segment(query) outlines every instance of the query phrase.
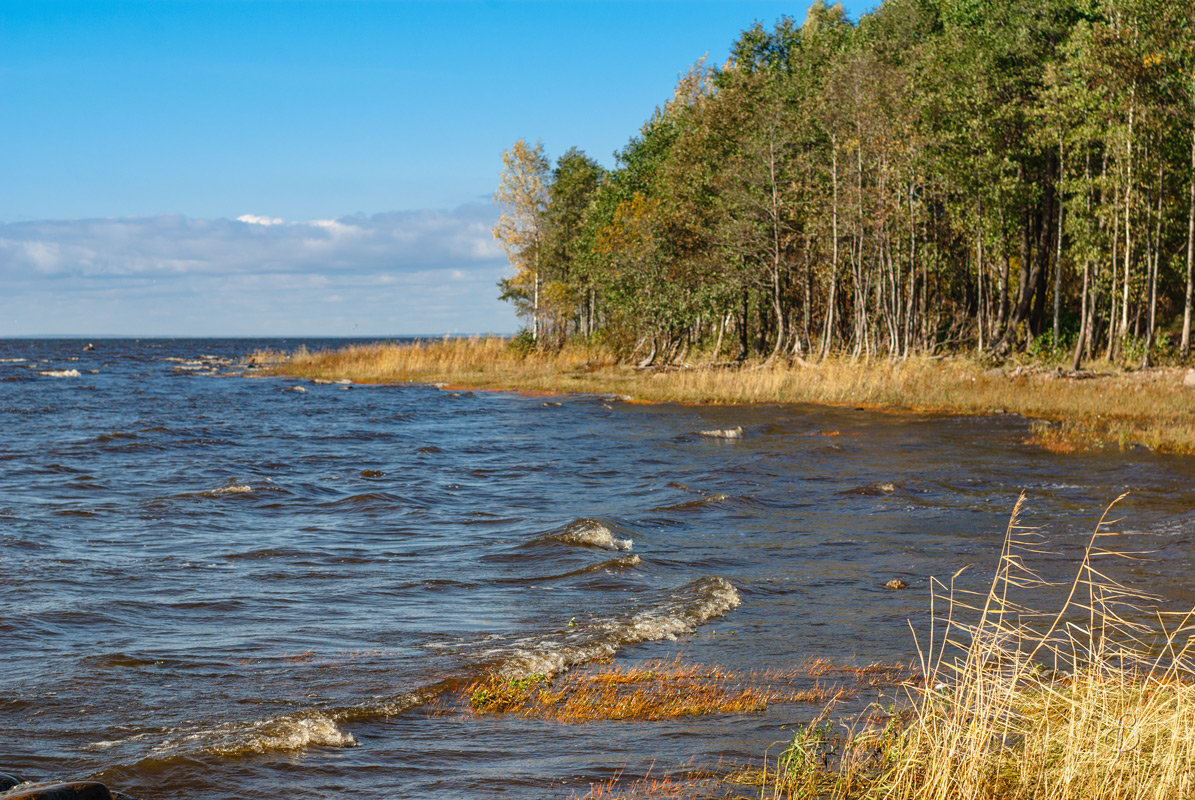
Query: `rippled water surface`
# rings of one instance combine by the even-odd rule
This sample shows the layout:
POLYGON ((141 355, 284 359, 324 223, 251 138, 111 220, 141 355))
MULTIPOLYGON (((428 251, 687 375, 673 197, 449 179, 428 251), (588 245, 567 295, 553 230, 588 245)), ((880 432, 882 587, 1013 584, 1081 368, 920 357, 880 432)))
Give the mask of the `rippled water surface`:
MULTIPOLYGON (((94 776, 138 798, 563 797, 620 773, 626 778, 684 763, 712 767, 755 759, 818 709, 788 704, 761 714, 646 722, 561 723, 500 715, 475 716, 444 701, 453 686, 486 670, 548 673, 606 657, 621 663, 673 657, 740 670, 792 666, 808 660, 910 662, 926 619, 929 579, 975 563, 962 582, 977 587, 985 582, 1019 491, 1029 493, 1026 515, 1064 553, 1083 543, 1107 503, 1127 489, 1122 527, 1153 533, 1156 555, 1126 570, 1179 604, 1195 604, 1191 583, 1195 526, 1195 460, 1143 452, 1058 457, 1024 444, 1029 422, 1018 417, 944 417, 803 406, 703 407, 635 404, 598 396, 548 398, 508 393, 444 391, 430 386, 347 386, 226 375, 257 346, 294 347, 302 341, 106 340, 84 353, 82 341, 0 340, 0 768, 40 780, 94 776), (912 585, 906 592, 882 588, 894 576, 912 585), (741 438, 702 435, 742 427, 741 438)), ((1068 575, 1067 558, 1046 556, 1040 566, 1049 577, 1068 575)))

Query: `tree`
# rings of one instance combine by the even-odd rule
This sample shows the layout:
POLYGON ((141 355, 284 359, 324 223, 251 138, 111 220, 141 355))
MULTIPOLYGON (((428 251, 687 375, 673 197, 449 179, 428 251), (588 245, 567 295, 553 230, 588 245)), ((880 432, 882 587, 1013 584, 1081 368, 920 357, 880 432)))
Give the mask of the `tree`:
POLYGON ((590 280, 581 268, 584 215, 606 173, 600 165, 574 146, 557 160, 556 166, 552 172, 544 221, 544 252, 541 260, 546 288, 546 312, 561 341, 569 333, 569 329, 587 335, 594 331, 595 295, 590 280))
POLYGON ((541 141, 531 148, 522 138, 501 155, 504 167, 494 199, 504 210, 492 233, 502 244, 516 275, 499 281, 503 299, 514 301, 521 316, 530 316, 532 338, 538 345, 540 338, 540 302, 546 218, 549 200, 549 164, 541 141))

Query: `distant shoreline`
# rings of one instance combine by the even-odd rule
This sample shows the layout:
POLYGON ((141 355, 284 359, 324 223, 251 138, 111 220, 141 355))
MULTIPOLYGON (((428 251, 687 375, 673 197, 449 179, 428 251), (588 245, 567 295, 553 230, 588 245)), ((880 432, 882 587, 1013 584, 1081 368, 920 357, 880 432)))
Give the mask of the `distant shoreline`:
POLYGON ((1128 449, 1139 447, 1167 453, 1195 453, 1195 374, 1181 366, 1127 371, 1105 363, 1077 373, 1032 364, 992 367, 963 356, 938 358, 914 357, 901 361, 831 358, 819 363, 710 365, 639 369, 591 348, 571 348, 549 353, 519 353, 505 338, 491 337, 351 346, 329 351, 258 352, 252 357, 264 373, 305 379, 348 380, 361 383, 428 383, 459 389, 526 391, 549 394, 590 393, 615 395, 635 402, 711 404, 805 403, 887 410, 976 415, 1016 413, 1034 420, 1028 442, 1056 452, 1076 452, 1107 448, 1128 449))

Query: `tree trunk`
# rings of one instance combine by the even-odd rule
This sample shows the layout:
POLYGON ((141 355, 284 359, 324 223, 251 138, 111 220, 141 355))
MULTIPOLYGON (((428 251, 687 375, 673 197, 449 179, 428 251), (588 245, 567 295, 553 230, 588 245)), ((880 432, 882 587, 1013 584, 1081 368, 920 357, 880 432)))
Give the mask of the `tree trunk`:
MULTIPOLYGON (((1056 254, 1054 270, 1053 305, 1053 346, 1056 351, 1060 348, 1060 308, 1062 261, 1064 206, 1060 198, 1058 204, 1058 221, 1056 235, 1056 254)), ((1063 175, 1064 161, 1061 140, 1059 146, 1059 184, 1061 185, 1063 175)))
POLYGON ((910 350, 916 291, 916 231, 913 204, 914 187, 910 184, 908 196, 910 234, 909 239, 909 271, 903 337, 903 357, 907 358, 910 350))
POLYGON ((1129 117, 1129 132, 1126 144, 1127 160, 1127 174, 1125 190, 1124 217, 1124 258, 1120 332, 1122 337, 1127 334, 1129 317, 1128 312, 1132 244, 1131 227, 1131 204, 1133 161, 1132 135, 1133 135, 1134 110, 1130 106, 1129 117))
POLYGON ((711 360, 715 363, 719 360, 722 345, 725 326, 730 315, 728 311, 727 313, 721 314, 719 324, 717 337, 711 360))
POLYGON ((1195 126, 1193 126, 1192 135, 1192 151, 1191 158, 1192 172, 1190 188, 1186 273, 1186 287, 1182 335, 1180 349, 1183 356, 1188 356, 1190 352, 1191 324, 1193 297, 1193 262, 1195 262, 1195 126))
POLYGON ((1088 295, 1090 279, 1090 261, 1085 259, 1084 264, 1083 280, 1081 296, 1080 328, 1076 340, 1072 361, 1072 370, 1079 370, 1089 328, 1088 311, 1088 295))
MULTIPOLYGON (((984 284, 982 234, 977 232, 976 241, 976 268, 977 290, 976 312, 977 328, 977 353, 982 353, 984 349, 984 284)), ((978 225, 979 229, 982 230, 982 225, 978 225)))
POLYGON ((824 326, 821 346, 819 350, 819 358, 824 359, 828 356, 832 345, 835 307, 837 288, 839 247, 838 236, 838 179, 836 138, 831 135, 832 175, 832 257, 830 281, 830 289, 824 321, 824 326))
POLYGON ((1152 257, 1148 264, 1148 309, 1146 342, 1141 366, 1143 368, 1151 366, 1151 352, 1154 342, 1156 323, 1157 281, 1161 249, 1161 241, 1163 186, 1163 162, 1159 161, 1158 174, 1158 196, 1157 200, 1155 233, 1152 248, 1152 257))

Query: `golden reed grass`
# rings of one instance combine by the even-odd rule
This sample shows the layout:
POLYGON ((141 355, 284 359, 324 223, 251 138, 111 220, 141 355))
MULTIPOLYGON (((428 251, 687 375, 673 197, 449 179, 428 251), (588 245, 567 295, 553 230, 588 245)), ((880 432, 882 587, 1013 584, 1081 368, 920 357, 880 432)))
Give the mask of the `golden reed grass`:
POLYGON ((356 345, 333 351, 260 352, 253 357, 266 373, 325 380, 344 379, 367 383, 422 382, 457 388, 524 391, 547 394, 581 392, 614 394, 638 401, 710 404, 771 403, 812 403, 873 408, 975 414, 1011 412, 1044 421, 1035 425, 1028 441, 1058 452, 1139 445, 1161 451, 1195 453, 1195 390, 1183 385, 1181 368, 1126 373, 1107 367, 1082 379, 1033 368, 992 369, 968 358, 911 358, 901 361, 831 358, 819 363, 725 366, 640 370, 595 347, 570 346, 554 351, 522 353, 498 336, 398 344, 356 345))
POLYGON ((1191 650, 1192 612, 1170 613, 1154 609, 1159 599, 1111 578, 1104 562, 1141 555, 1109 526, 1106 512, 1088 543, 1070 585, 1050 586, 1027 566, 1027 556, 1041 552, 1041 538, 1018 522, 1019 501, 1008 529, 999 565, 986 594, 973 595, 939 583, 936 601, 947 604, 921 656, 927 681, 910 691, 913 702, 908 712, 837 738, 818 725, 805 728, 765 774, 765 798, 893 798, 897 800, 1101 800, 1187 798, 1195 796, 1195 668, 1191 650), (1065 596, 1058 610, 1044 615, 1022 601, 1052 589, 1065 596))

